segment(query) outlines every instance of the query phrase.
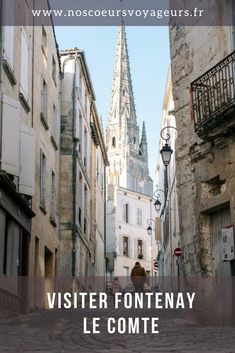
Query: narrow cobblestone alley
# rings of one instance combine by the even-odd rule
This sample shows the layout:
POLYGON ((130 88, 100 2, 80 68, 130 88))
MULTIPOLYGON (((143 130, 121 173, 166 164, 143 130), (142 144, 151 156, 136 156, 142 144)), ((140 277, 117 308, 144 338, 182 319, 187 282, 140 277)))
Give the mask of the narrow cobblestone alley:
MULTIPOLYGON (((125 316, 125 313, 119 312, 109 312, 108 316, 101 317, 101 334, 91 335, 84 335, 81 317, 79 311, 71 310, 53 310, 55 311, 44 310, 24 315, 16 316, 9 318, 2 318, 0 325, 0 353, 12 352, 17 353, 30 352, 45 353, 54 352, 58 353, 71 352, 94 352, 99 353, 107 351, 115 353, 125 352, 126 353, 158 352, 165 353, 197 353, 195 352, 231 353, 235 352, 235 330, 231 327, 201 327, 197 324, 180 318, 173 318, 171 314, 163 318, 159 317, 159 334, 135 335, 107 334, 106 326, 107 318, 111 316, 125 316)), ((96 313, 92 312, 92 316, 100 316, 96 313)), ((92 317, 89 312, 83 314, 92 317)))

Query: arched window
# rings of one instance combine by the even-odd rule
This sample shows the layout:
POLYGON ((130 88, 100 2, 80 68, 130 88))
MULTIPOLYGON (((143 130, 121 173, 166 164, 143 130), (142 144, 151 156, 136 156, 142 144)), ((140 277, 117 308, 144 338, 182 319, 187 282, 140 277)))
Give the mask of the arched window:
POLYGON ((116 145, 116 138, 114 136, 112 139, 112 147, 114 147, 115 149, 116 145))
POLYGON ((123 96, 125 96, 126 90, 124 88, 122 91, 123 96))

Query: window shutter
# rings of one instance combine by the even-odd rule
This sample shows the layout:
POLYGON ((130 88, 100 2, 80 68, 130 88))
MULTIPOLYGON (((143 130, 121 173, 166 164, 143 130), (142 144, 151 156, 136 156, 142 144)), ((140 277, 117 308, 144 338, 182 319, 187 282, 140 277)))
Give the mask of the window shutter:
POLYGON ((142 240, 142 246, 143 258, 144 260, 150 260, 148 259, 147 259, 147 255, 146 242, 145 240, 142 240))
POLYGON ((128 255, 129 257, 133 257, 133 256, 132 249, 133 251, 131 241, 132 240, 129 236, 128 239, 128 255))
POLYGON ((32 196, 34 195, 35 171, 35 134, 33 129, 25 125, 21 125, 20 128, 20 164, 19 187, 19 191, 20 193, 32 196))
POLYGON ((133 240, 134 241, 133 256, 135 259, 138 257, 138 241, 135 237, 133 240))
POLYGON ((126 223, 129 223, 129 206, 130 205, 126 204, 126 223))
POLYGON ((21 90, 25 97, 28 98, 28 70, 29 60, 28 55, 29 57, 29 51, 28 40, 26 32, 22 29, 21 34, 21 65, 20 80, 21 90))
POLYGON ((54 139, 54 140, 57 145, 57 111, 54 105, 53 104, 53 109, 52 124, 52 132, 51 134, 54 139))
POLYGON ((4 35, 4 56, 7 60, 9 65, 10 65, 11 69, 13 69, 13 65, 14 41, 14 27, 12 26, 7 26, 3 28, 5 28, 4 35))
POLYGON ((1 169, 12 175, 19 176, 19 108, 19 102, 12 98, 5 95, 3 95, 2 106, 2 134, 1 165, 1 169))
MULTIPOLYGON (((14 31, 15 27, 13 26, 5 26, 4 29, 4 56, 7 60, 9 65, 10 65, 11 69, 13 69, 14 49, 14 31)), ((14 22, 14 1, 12 0, 8 0, 4 2, 5 10, 5 18, 7 18, 9 22, 9 23, 13 24, 14 22)))
POLYGON ((124 238, 125 237, 121 236, 119 238, 120 245, 119 243, 120 247, 119 245, 120 256, 123 256, 123 246, 124 238))
POLYGON ((126 219, 126 204, 123 204, 123 220, 125 223, 126 219))

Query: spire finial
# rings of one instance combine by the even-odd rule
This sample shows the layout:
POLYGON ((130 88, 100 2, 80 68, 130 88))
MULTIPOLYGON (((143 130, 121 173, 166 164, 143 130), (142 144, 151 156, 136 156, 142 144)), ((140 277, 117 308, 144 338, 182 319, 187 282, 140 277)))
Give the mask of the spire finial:
POLYGON ((141 144, 146 144, 147 142, 147 137, 146 132, 145 121, 143 121, 142 130, 141 144))
POLYGON ((120 5, 121 11, 121 16, 120 25, 123 26, 124 26, 124 21, 122 13, 123 7, 123 0, 120 0, 121 7, 120 5))

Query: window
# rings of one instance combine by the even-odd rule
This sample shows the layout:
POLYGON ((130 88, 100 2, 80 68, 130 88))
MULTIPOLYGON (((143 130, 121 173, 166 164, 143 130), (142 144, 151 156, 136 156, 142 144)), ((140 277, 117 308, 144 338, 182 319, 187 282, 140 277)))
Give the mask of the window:
POLYGON ((4 56, 6 59, 11 69, 13 70, 14 60, 13 62, 14 56, 14 27, 12 26, 5 26, 4 29, 4 56))
POLYGON ((112 139, 112 147, 115 148, 116 146, 116 138, 114 136, 112 139))
POLYGON ((56 221, 56 180, 54 172, 52 170, 51 177, 51 216, 51 221, 54 222, 56 221))
POLYGON ((137 255, 138 259, 143 259, 144 255, 143 257, 143 240, 138 240, 137 243, 137 255))
POLYGON ((123 239, 123 255, 128 257, 129 255, 129 250, 128 237, 124 236, 123 239))
POLYGON ((19 256, 19 247, 20 235, 20 231, 19 227, 16 222, 14 222, 7 214, 5 221, 5 234, 4 247, 3 268, 3 273, 8 276, 17 276, 18 274, 19 256))
POLYGON ((52 56, 52 77, 55 84, 56 86, 57 77, 56 62, 54 56, 52 56))
POLYGON ((53 105, 52 123, 51 128, 51 138, 54 146, 57 150, 57 111, 55 105, 53 105))
POLYGON ((19 156, 18 156, 20 164, 19 183, 19 192, 26 195, 34 196, 35 176, 35 130, 28 126, 21 124, 20 127, 20 147, 19 156))
POLYGON ((87 234, 87 221, 88 205, 88 191, 87 186, 88 185, 84 184, 84 225, 83 223, 84 227, 84 234, 87 234))
POLYGON ((41 46, 43 53, 46 59, 47 57, 47 34, 44 26, 42 26, 42 46, 41 46))
POLYGON ((85 117, 86 115, 87 117, 87 93, 85 93, 84 106, 85 117))
POLYGON ((235 48, 235 16, 234 18, 235 14, 235 4, 233 0, 231 0, 231 4, 230 6, 231 12, 230 17, 231 15, 231 23, 232 39, 232 50, 234 50, 235 48))
POLYGON ((83 137, 82 139, 83 131, 83 124, 81 112, 79 114, 79 142, 78 149, 80 154, 82 154, 82 143, 83 137))
POLYGON ((99 157, 97 157, 97 164, 96 162, 97 167, 95 168, 97 168, 96 172, 97 182, 99 179, 100 170, 99 161, 99 157))
POLYGON ((82 75, 80 70, 79 75, 79 97, 81 100, 82 94, 82 87, 83 89, 82 85, 83 85, 82 79, 82 75))
POLYGON ((85 217, 84 219, 84 234, 88 233, 87 232, 87 221, 85 217))
POLYGON ((47 89, 47 85, 44 79, 42 77, 42 82, 41 99, 41 119, 46 129, 48 129, 47 120, 47 110, 48 102, 47 89))
POLYGON ((45 202, 46 200, 46 157, 42 150, 40 152, 40 204, 41 208, 45 210, 46 208, 45 202))
POLYGON ((87 167, 87 160, 88 158, 87 159, 88 153, 88 136, 87 131, 88 130, 84 129, 84 166, 87 167))
POLYGON ((123 221, 126 223, 130 222, 129 221, 129 205, 127 204, 123 204, 123 221))
POLYGON ((137 208, 137 225, 142 226, 142 209, 141 208, 137 208))
MULTIPOLYGON (((16 84, 16 80, 14 74, 14 35, 15 27, 13 26, 4 26, 4 41, 3 46, 4 50, 3 55, 3 63, 9 78, 12 84, 16 84)), ((5 15, 4 13, 5 18, 9 19, 9 23, 14 23, 14 2, 13 0, 9 0, 4 2, 5 10, 5 15)))
POLYGON ((20 73, 20 92, 24 95, 25 99, 28 99, 28 93, 29 89, 28 84, 29 79, 28 78, 29 58, 29 49, 28 38, 26 33, 24 29, 22 29, 21 34, 21 54, 20 73))
POLYGON ((1 169, 12 175, 19 176, 20 169, 19 160, 20 131, 20 109, 19 102, 9 96, 3 95, 2 102, 2 110, 1 133, 1 169))
POLYGON ((79 183, 78 190, 79 200, 78 198, 79 203, 78 218, 79 225, 82 227, 82 223, 84 208, 83 202, 84 198, 83 189, 84 191, 83 181, 83 177, 80 171, 79 174, 79 183))
POLYGON ((124 276, 128 278, 129 280, 129 267, 124 266, 123 268, 124 272, 124 276))
POLYGON ((81 226, 82 212, 81 208, 79 206, 79 210, 78 217, 79 225, 81 226))

